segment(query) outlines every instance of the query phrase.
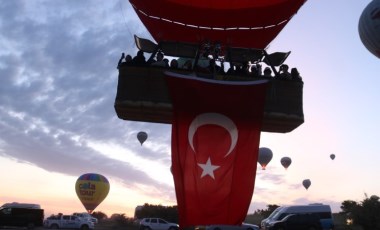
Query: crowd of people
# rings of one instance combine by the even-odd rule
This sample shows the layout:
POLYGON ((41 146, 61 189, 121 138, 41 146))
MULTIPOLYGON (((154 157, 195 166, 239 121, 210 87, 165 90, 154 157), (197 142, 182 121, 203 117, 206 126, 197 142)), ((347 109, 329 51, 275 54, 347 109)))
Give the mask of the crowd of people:
POLYGON ((268 66, 262 70, 262 65, 259 63, 252 64, 248 62, 242 63, 230 63, 228 70, 225 71, 224 61, 216 63, 215 59, 207 59, 208 64, 205 66, 201 66, 199 65, 193 66, 193 60, 186 60, 183 64, 179 65, 179 59, 173 59, 170 61, 164 55, 161 51, 157 52, 155 56, 150 58, 147 61, 142 50, 139 50, 134 58, 128 54, 122 53, 117 66, 118 69, 124 66, 151 66, 168 68, 175 69, 195 70, 197 72, 202 73, 202 75, 207 74, 234 75, 250 77, 272 77, 283 80, 289 80, 302 81, 300 74, 296 68, 291 68, 290 73, 288 64, 283 64, 279 67, 279 71, 277 73, 273 73, 272 69, 268 66))

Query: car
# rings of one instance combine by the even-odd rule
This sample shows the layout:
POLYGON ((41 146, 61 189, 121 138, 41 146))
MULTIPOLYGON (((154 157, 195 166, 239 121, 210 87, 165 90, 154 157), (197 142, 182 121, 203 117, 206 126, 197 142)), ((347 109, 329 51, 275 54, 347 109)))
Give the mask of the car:
MULTIPOLYGON (((204 227, 204 230, 259 230, 259 226, 257 225, 246 223, 242 223, 242 225, 211 225, 204 227)), ((199 228, 197 229, 201 229, 203 228, 199 228)))
POLYGON ((81 218, 77 216, 73 215, 66 215, 58 214, 60 215, 48 217, 44 222, 44 227, 46 228, 59 229, 57 228, 72 229, 79 229, 83 230, 94 229, 94 223, 92 222, 87 219, 81 218))
POLYGON ((99 223, 98 222, 98 219, 92 216, 88 213, 84 212, 80 213, 73 213, 73 215, 78 216, 78 217, 86 219, 94 223, 95 224, 99 223))
POLYGON ((242 227, 246 230, 259 230, 260 228, 258 225, 246 223, 242 223, 242 227))
POLYGON ((285 217, 281 220, 279 221, 271 222, 268 229, 271 230, 321 230, 323 229, 318 214, 312 213, 305 213, 301 214, 290 214, 285 217))
POLYGON ((140 230, 177 230, 179 229, 179 225, 175 223, 172 223, 160 218, 143 218, 140 222, 140 230))

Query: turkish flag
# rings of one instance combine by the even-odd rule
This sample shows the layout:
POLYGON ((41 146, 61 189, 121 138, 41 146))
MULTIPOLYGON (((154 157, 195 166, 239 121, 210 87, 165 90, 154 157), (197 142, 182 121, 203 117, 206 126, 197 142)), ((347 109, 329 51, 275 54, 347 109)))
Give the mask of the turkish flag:
POLYGON ((179 213, 179 223, 181 228, 193 226, 218 224, 233 225, 241 225, 246 217, 253 193, 257 163, 261 127, 267 84, 267 80, 237 82, 212 80, 166 72, 166 78, 173 106, 172 137, 172 167, 179 213))

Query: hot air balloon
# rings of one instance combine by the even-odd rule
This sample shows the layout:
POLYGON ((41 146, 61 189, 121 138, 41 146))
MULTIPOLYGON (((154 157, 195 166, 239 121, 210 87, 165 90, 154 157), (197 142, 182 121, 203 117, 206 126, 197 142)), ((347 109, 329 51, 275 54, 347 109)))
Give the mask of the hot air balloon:
POLYGON ((145 132, 142 131, 137 134, 137 138, 139 141, 141 145, 147 140, 148 136, 149 135, 145 132))
POLYGON ((310 187, 311 183, 310 179, 305 179, 305 181, 304 179, 302 183, 306 190, 310 187))
POLYGON ((214 41, 218 41, 222 44, 235 47, 266 48, 269 44, 281 31, 306 0, 286 0, 246 1, 212 0, 207 1, 199 0, 188 1, 178 0, 129 0, 140 19, 156 41, 180 41, 184 43, 199 43, 205 40, 214 41))
POLYGON ((90 215, 96 207, 105 199, 109 192, 110 186, 109 182, 106 177, 102 175, 94 173, 87 173, 80 176, 77 180, 75 185, 75 189, 78 197, 87 211, 90 215))
POLYGON ((380 0, 372 0, 366 7, 363 11, 360 17, 358 26, 359 34, 361 40, 363 44, 367 49, 370 52, 377 57, 380 58, 380 4, 380 0))
POLYGON ((282 159, 281 157, 281 162, 282 166, 286 169, 289 167, 292 162, 291 158, 289 157, 283 157, 282 159))
POLYGON ((272 151, 268 148, 264 147, 260 147, 262 148, 259 148, 259 152, 258 159, 259 164, 261 165, 264 171, 267 165, 271 160, 273 156, 273 155, 272 151))
MULTIPOLYGON (((162 52, 167 56, 177 57, 179 59, 191 59, 193 64, 191 70, 177 69, 169 71, 184 74, 201 74, 195 66, 205 57, 212 56, 214 60, 239 65, 250 62, 264 64, 271 68, 274 74, 278 76, 278 70, 290 54, 290 51, 269 53, 266 50, 269 45, 299 10, 306 0, 262 0, 258 1, 204 0, 185 1, 181 0, 129 0, 139 18, 153 37, 154 41, 135 36, 135 42, 138 49, 146 54, 150 54, 149 60, 153 59, 158 52, 162 52)), ((172 104, 164 74, 165 68, 161 68, 138 66, 126 66, 119 69, 118 87, 114 105, 117 116, 121 119, 128 120, 171 124, 173 115, 172 104)), ((265 115, 262 122, 262 131, 284 133, 292 131, 304 122, 303 105, 303 81, 283 81, 271 78, 272 84, 268 87, 265 105, 265 115)), ((227 76, 213 72, 208 78, 222 80, 226 79, 239 81, 241 77, 232 74, 227 76)))
POLYGON ((335 154, 331 154, 330 157, 333 161, 335 158, 335 154))

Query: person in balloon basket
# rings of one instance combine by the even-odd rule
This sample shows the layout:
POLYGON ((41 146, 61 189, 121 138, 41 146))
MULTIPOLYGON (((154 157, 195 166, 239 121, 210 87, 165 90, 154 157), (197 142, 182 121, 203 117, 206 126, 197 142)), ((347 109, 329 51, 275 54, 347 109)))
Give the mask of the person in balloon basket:
POLYGON ((173 69, 178 69, 178 60, 176 59, 172 59, 170 62, 170 68, 173 69))
POLYGON ((272 70, 268 67, 266 67, 263 72, 265 74, 262 76, 267 77, 272 77, 272 70))
POLYGON ((155 60, 152 64, 151 62, 151 66, 164 67, 168 67, 168 63, 166 63, 166 61, 164 59, 164 54, 162 52, 158 52, 156 56, 156 62, 155 60))
POLYGON ((191 70, 192 68, 192 61, 190 60, 188 60, 183 64, 182 69, 191 70))
POLYGON ((292 68, 290 74, 291 72, 292 80, 298 81, 302 81, 302 77, 301 77, 299 72, 297 68, 292 68))
POLYGON ((117 67, 117 69, 119 69, 124 66, 132 65, 132 59, 131 55, 127 54, 125 57, 125 53, 122 53, 121 58, 119 60, 117 67))
POLYGON ((292 78, 291 73, 289 71, 289 66, 285 64, 284 64, 280 66, 279 77, 280 79, 287 80, 291 80, 292 78))
POLYGON ((235 74, 240 75, 246 76, 250 76, 250 71, 249 71, 250 69, 249 62, 246 61, 246 62, 241 63, 241 65, 237 65, 236 67, 235 74))
POLYGON ((140 49, 137 53, 137 54, 132 60, 133 65, 138 66, 145 66, 146 64, 146 60, 144 54, 145 53, 141 50, 140 49))
POLYGON ((215 59, 210 59, 209 62, 209 64, 207 68, 210 73, 215 74, 224 74, 224 65, 222 61, 222 66, 217 65, 215 61, 215 59))
POLYGON ((258 77, 260 76, 258 67, 256 66, 258 65, 251 65, 250 70, 250 76, 253 77, 258 77))

